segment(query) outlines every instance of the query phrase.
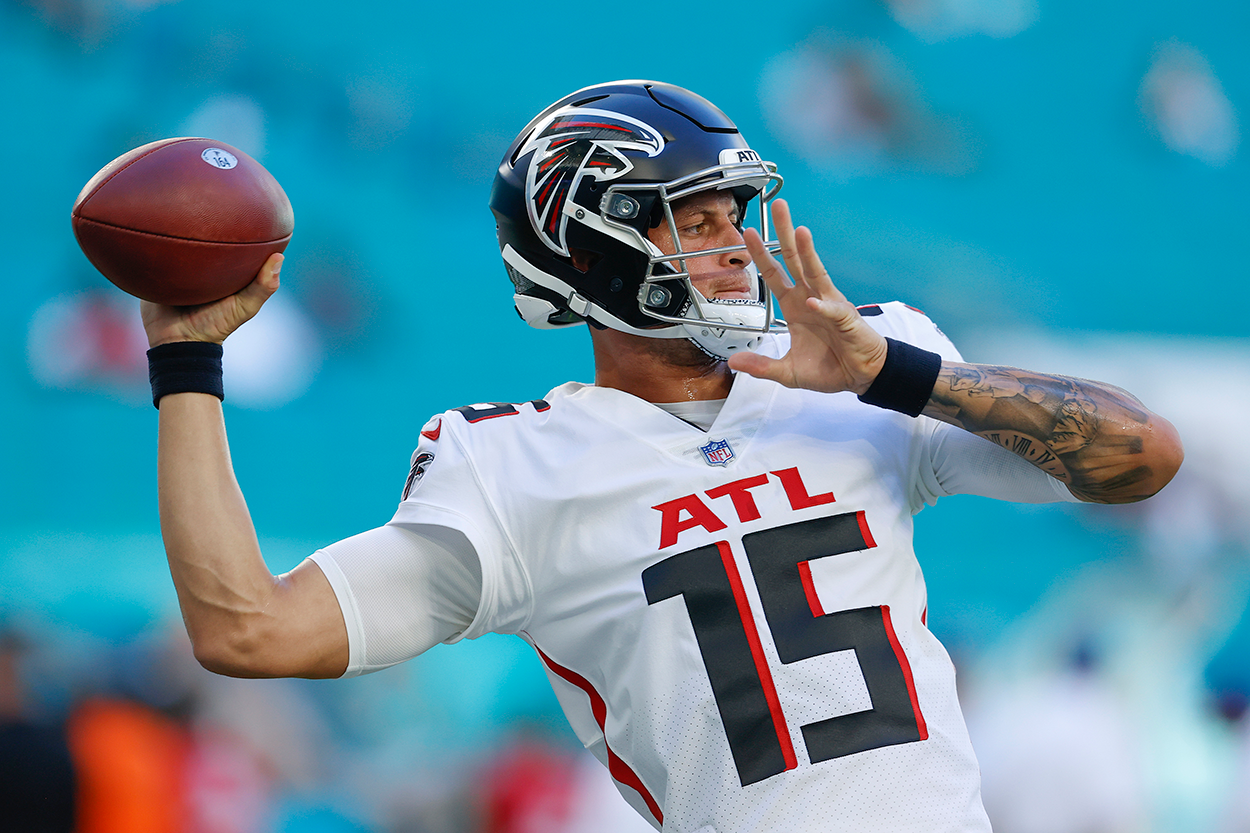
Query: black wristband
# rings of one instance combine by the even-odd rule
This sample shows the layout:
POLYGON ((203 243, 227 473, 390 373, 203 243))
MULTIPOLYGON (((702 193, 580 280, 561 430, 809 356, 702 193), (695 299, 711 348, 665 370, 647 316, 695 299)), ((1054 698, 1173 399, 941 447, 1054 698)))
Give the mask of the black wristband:
POLYGON ((922 412, 932 393, 940 370, 942 359, 940 355, 901 341, 886 337, 888 347, 885 361, 879 374, 867 391, 858 397, 864 403, 900 412, 915 418, 922 412))
POLYGON ((154 347, 147 351, 149 374, 154 406, 159 409, 159 400, 165 395, 186 392, 207 393, 224 400, 222 364, 223 345, 206 342, 172 342, 154 347))

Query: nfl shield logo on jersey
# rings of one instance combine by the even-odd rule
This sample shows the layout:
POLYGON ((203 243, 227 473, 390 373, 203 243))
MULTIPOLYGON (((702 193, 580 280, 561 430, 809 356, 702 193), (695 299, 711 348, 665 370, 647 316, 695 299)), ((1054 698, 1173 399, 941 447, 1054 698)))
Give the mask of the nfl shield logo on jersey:
POLYGON ((699 449, 702 453, 706 461, 710 465, 726 466, 734 457, 734 452, 728 441, 723 440, 713 440, 699 449))

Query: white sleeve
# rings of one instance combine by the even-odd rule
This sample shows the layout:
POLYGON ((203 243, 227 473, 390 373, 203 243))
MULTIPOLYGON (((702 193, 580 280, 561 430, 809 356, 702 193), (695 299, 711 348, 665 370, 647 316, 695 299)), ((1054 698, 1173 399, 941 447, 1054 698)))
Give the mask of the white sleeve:
POLYGON ((320 567, 334 589, 348 629, 349 662, 345 677, 376 671, 417 656, 439 642, 457 641, 475 618, 481 596, 482 574, 477 555, 465 534, 444 526, 391 523, 327 546, 309 557, 320 567))
POLYGON ((932 504, 938 497, 956 494, 969 494, 1021 503, 1080 502, 1063 483, 1015 454, 990 441, 959 428, 934 420, 936 424, 928 442, 931 471, 922 466, 925 483, 921 484, 926 502, 932 504))

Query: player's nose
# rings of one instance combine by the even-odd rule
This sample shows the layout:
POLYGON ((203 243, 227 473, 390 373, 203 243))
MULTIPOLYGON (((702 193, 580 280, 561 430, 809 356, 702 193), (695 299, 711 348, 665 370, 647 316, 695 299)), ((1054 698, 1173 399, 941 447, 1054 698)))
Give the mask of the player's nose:
POLYGON ((722 253, 721 259, 724 264, 732 267, 741 268, 752 262, 752 258, 745 248, 745 244, 741 231, 736 225, 727 224, 727 228, 720 234, 716 244, 718 248, 731 249, 722 253))

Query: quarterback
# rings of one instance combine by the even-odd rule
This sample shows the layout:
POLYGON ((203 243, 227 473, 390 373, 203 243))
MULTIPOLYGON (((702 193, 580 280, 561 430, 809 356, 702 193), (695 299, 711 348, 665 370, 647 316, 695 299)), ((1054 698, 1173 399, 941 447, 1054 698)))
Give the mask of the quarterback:
POLYGON ((517 312, 534 328, 587 325, 596 368, 593 384, 568 383, 528 402, 470 404, 432 417, 422 426, 392 522, 320 549, 287 575, 269 573, 231 468, 221 409, 220 345, 278 289, 281 255, 272 256, 250 287, 223 301, 190 310, 143 304, 154 398, 159 408, 160 513, 170 568, 197 658, 210 670, 237 676, 351 677, 402 662, 433 646, 493 632, 518 635, 533 647, 577 736, 608 769, 625 799, 658 829, 696 833, 779 831, 988 831, 976 762, 958 705, 952 661, 926 625, 929 600, 912 544, 914 514, 943 496, 964 492, 1016 501, 1132 502, 1156 494, 1178 470, 1183 454, 1174 428, 1126 392, 1103 383, 967 362, 924 314, 895 301, 855 307, 833 284, 805 227, 794 227, 777 172, 718 108, 687 90, 656 82, 622 81, 582 89, 552 104, 523 129, 501 160, 490 201, 517 312))

